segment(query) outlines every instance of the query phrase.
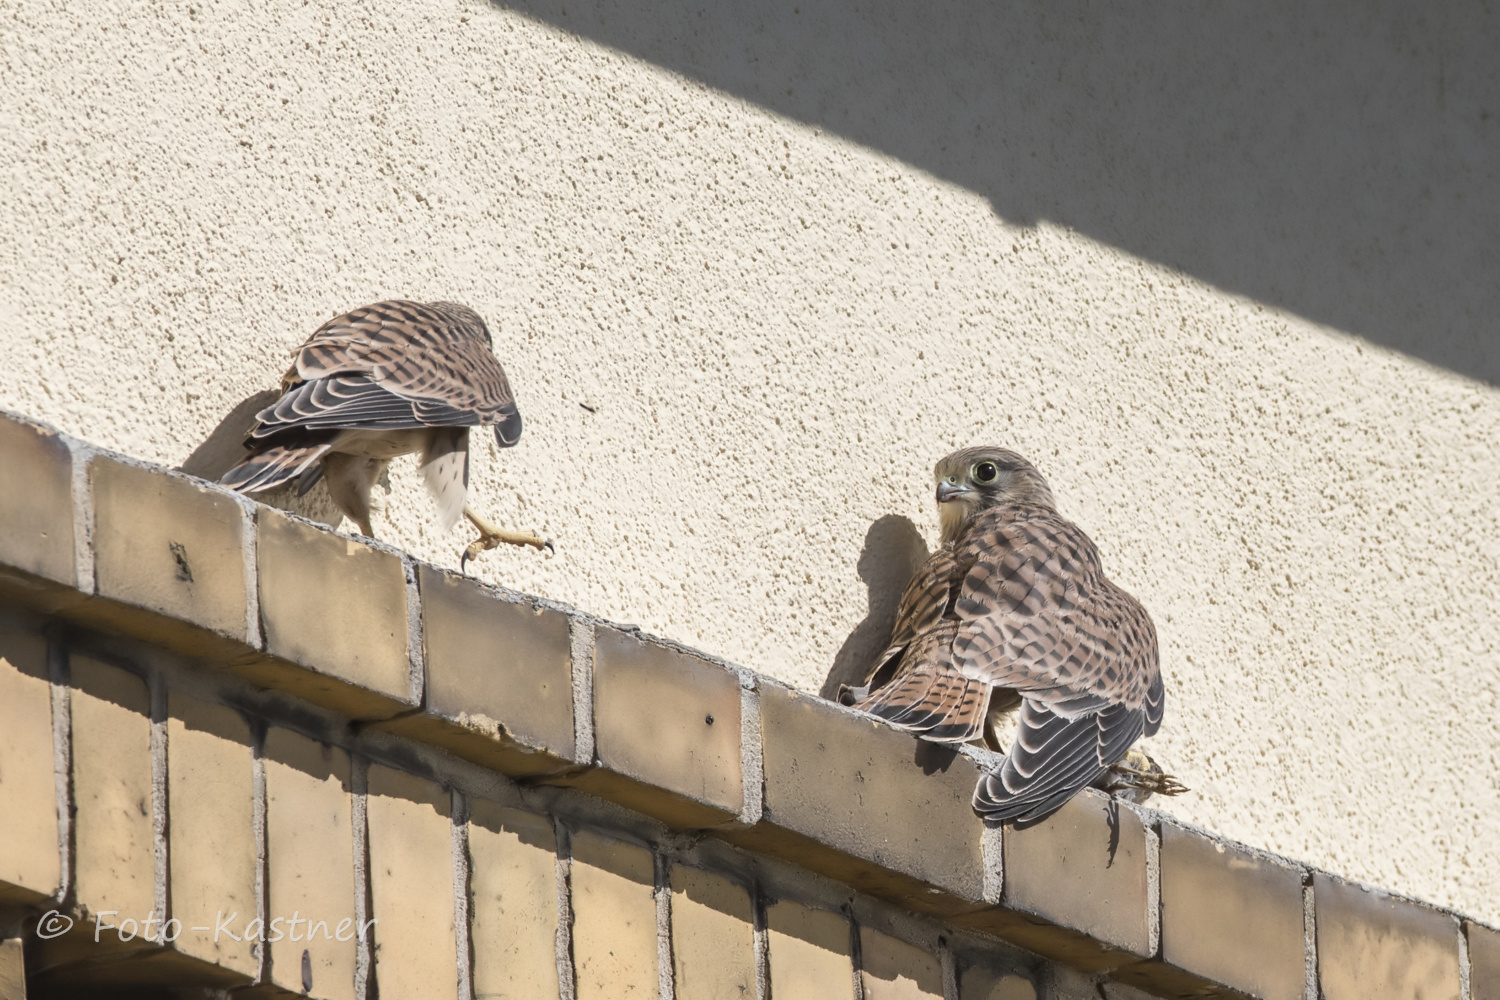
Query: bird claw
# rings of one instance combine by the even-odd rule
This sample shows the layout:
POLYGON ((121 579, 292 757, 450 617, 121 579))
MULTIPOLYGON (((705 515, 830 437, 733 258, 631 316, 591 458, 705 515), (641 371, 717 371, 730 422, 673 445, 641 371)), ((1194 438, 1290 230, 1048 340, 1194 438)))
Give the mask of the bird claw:
POLYGON ((466 547, 460 558, 460 572, 465 570, 467 562, 478 557, 482 553, 503 544, 532 547, 540 550, 544 548, 555 555, 556 548, 551 540, 541 538, 533 533, 499 531, 482 533, 480 537, 466 547))
POLYGON ((1175 796, 1190 790, 1143 752, 1132 749, 1126 758, 1115 763, 1094 785, 1108 794, 1117 795, 1139 805, 1152 795, 1175 796))

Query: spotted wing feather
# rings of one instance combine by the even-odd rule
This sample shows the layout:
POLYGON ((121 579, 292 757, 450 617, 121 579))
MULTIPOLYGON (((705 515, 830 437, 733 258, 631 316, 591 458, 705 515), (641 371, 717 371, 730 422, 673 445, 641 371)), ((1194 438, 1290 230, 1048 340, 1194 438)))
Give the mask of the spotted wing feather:
POLYGON ((315 382, 343 376, 357 376, 412 404, 412 426, 457 425, 494 425, 502 444, 515 443, 521 425, 514 398, 503 368, 491 350, 487 331, 478 316, 466 308, 447 303, 424 304, 402 300, 389 300, 351 311, 322 325, 298 351, 288 381, 315 382))
POLYGON ((959 547, 977 553, 953 605, 953 613, 963 624, 953 646, 955 667, 968 676, 999 686, 1009 687, 1069 715, 1116 703, 1144 713, 1149 696, 1155 696, 1159 721, 1161 690, 1156 633, 1145 608, 1103 575, 1096 547, 1080 529, 1053 512, 1036 508, 997 508, 981 513, 959 547))
POLYGON ((981 513, 951 548, 934 553, 916 574, 903 597, 890 647, 876 664, 872 684, 895 677, 858 706, 923 735, 942 726, 931 717, 939 684, 919 678, 954 673, 990 689, 1007 689, 1021 696, 1020 732, 1001 771, 980 780, 974 808, 991 821, 1033 821, 1050 813, 1124 755, 1135 740, 1159 727, 1164 703, 1154 628, 1143 606, 1104 577, 1095 546, 1079 528, 1047 509, 1031 507, 998 507, 981 513))
POLYGON ((888 681, 898 668, 908 669, 927 657, 908 655, 907 650, 917 638, 926 634, 939 625, 956 595, 956 591, 972 563, 960 560, 951 548, 942 548, 929 556, 918 569, 904 591, 897 609, 896 620, 888 647, 874 662, 864 679, 865 685, 873 689, 888 681))
POLYGON ((220 482, 228 488, 244 492, 257 492, 272 489, 320 467, 315 464, 328 450, 329 446, 325 443, 306 445, 274 445, 248 457, 225 473, 220 482))
MULTIPOLYGON (((284 379, 281 399, 257 415, 258 424, 245 443, 252 453, 220 480, 228 486, 247 491, 265 490, 297 477, 303 494, 324 474, 317 461, 336 443, 341 430, 383 431, 491 426, 501 447, 516 444, 523 426, 504 371, 491 349, 489 334, 479 316, 466 307, 448 303, 424 304, 392 299, 357 309, 323 324, 296 353, 296 361, 284 379)), ((467 476, 467 432, 461 460, 435 442, 422 466, 439 502, 440 522, 450 527, 462 506, 467 476)))
POLYGON ((916 638, 912 658, 915 665, 856 705, 858 709, 877 715, 897 726, 937 742, 960 743, 975 739, 982 735, 993 689, 943 665, 956 632, 956 623, 944 622, 916 638))

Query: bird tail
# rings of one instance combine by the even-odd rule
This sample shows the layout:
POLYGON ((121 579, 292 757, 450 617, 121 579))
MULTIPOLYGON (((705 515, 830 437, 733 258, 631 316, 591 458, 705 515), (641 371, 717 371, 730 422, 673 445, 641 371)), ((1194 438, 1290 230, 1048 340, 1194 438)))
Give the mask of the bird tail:
POLYGON ((311 471, 320 471, 321 467, 312 465, 329 450, 330 444, 311 445, 277 445, 251 455, 229 470, 219 479, 220 484, 240 492, 259 492, 274 488, 311 471))
POLYGON ((1121 759, 1142 733, 1145 712, 1120 704, 1071 716, 1056 713, 1045 705, 1028 698, 1022 700, 1019 731, 999 771, 981 775, 972 800, 975 811, 990 825, 1013 821, 1021 828, 1039 822, 1063 806, 1071 797, 1100 778, 1112 763, 1121 759))
MULTIPOLYGON (((999 773, 985 773, 977 782, 972 804, 975 812, 989 825, 998 825, 1009 822, 1022 829, 1040 822, 1058 810, 1088 783, 1075 787, 1071 785, 1056 789, 1049 794, 1032 797, 1008 787, 1004 775, 999 773)), ((1100 768, 1098 772, 1101 776, 1105 770, 1100 768)))
POLYGON ((437 522, 440 531, 448 531, 457 523, 465 504, 469 470, 468 427, 435 429, 419 460, 419 465, 427 486, 437 505, 437 522))
POLYGON ((938 665, 928 663, 919 665, 855 704, 855 708, 878 716, 895 726, 932 741, 946 743, 965 743, 982 735, 993 689, 987 684, 938 665))

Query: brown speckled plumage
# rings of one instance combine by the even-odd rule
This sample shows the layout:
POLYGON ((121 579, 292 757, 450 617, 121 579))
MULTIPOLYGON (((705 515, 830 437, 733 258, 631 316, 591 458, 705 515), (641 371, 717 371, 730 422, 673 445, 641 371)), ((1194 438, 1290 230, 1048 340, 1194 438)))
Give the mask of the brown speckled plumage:
POLYGON ((1123 758, 1137 738, 1154 733, 1161 724, 1164 698, 1154 626, 1142 605, 1104 576, 1096 546, 1078 527, 1056 513, 1049 487, 1032 465, 1016 453, 994 447, 958 451, 937 464, 939 495, 943 513, 945 543, 916 573, 901 602, 891 644, 872 669, 870 687, 879 687, 856 706, 927 738, 962 743, 983 736, 994 716, 1020 705, 1019 731, 1000 772, 983 776, 975 792, 975 809, 988 820, 1031 822, 1045 817, 1123 758))
POLYGON ((476 312, 459 304, 388 300, 359 308, 324 323, 295 353, 294 363, 283 378, 283 396, 260 414, 245 444, 251 453, 220 479, 225 485, 244 492, 265 491, 297 478, 302 493, 323 477, 336 504, 370 535, 370 490, 391 459, 416 452, 427 485, 437 499, 439 526, 450 528, 465 509, 469 427, 493 426, 498 446, 507 447, 517 442, 523 426, 504 370, 492 351, 489 331, 476 312))

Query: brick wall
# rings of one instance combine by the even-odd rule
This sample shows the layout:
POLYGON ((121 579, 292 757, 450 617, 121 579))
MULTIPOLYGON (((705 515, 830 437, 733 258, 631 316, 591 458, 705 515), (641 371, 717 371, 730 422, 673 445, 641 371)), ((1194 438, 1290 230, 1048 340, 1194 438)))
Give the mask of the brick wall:
POLYGON ((457 577, 386 547, 344 537, 187 477, 100 452, 20 418, 0 422, 0 998, 107 995, 111 987, 189 986, 334 998, 468 997, 1043 998, 1254 996, 1268 998, 1500 998, 1500 934, 1473 921, 1220 840, 1153 811, 1085 792, 1042 826, 987 832, 967 806, 975 776, 991 755, 942 749, 736 667, 577 611, 457 577))

